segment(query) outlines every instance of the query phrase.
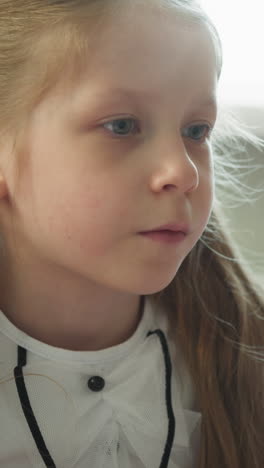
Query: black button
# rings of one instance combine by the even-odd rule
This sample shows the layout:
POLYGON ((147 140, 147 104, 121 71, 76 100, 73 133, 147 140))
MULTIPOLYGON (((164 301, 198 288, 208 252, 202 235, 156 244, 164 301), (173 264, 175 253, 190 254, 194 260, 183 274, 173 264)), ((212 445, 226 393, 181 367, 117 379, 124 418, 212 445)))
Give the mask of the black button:
POLYGON ((105 385, 105 381, 102 377, 98 376, 92 376, 88 381, 88 385, 89 389, 95 392, 101 391, 104 387, 105 385))

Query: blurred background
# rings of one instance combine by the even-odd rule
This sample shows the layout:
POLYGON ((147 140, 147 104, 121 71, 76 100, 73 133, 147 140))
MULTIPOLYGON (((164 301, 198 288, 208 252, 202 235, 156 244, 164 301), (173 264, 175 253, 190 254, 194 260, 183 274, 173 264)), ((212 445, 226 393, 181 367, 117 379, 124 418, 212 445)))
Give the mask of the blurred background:
MULTIPOLYGON (((212 19, 219 32, 222 41, 224 58, 223 69, 219 87, 219 100, 236 116, 253 130, 255 134, 264 139, 264 64, 263 60, 264 30, 263 24, 264 12, 264 0, 252 0, 248 1, 234 0, 200 0, 200 3, 212 19)), ((257 275, 264 280, 264 150, 258 150, 248 145, 246 154, 251 157, 258 168, 246 176, 247 184, 253 188, 258 188, 258 193, 252 198, 251 202, 244 202, 237 206, 230 207, 226 203, 224 209, 233 237, 238 243, 241 251, 245 258, 249 261, 257 275)))

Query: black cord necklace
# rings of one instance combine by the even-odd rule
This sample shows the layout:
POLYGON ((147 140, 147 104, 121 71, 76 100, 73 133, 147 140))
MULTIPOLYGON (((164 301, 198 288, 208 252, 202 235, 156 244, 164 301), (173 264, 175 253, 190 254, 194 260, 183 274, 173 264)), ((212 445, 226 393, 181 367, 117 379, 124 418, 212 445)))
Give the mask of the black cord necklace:
MULTIPOLYGON (((27 363, 27 350, 19 345, 17 348, 17 365, 14 369, 14 375, 18 394, 23 412, 39 452, 47 468, 56 468, 55 462, 49 452, 42 435, 33 411, 28 395, 24 380, 23 369, 27 363)), ((163 353, 165 365, 165 395, 168 419, 168 432, 164 450, 159 468, 167 468, 173 444, 175 433, 175 418, 173 410, 171 394, 171 380, 172 368, 168 345, 166 338, 162 330, 158 329, 147 333, 146 337, 156 334, 159 338, 163 353)), ((98 376, 95 376, 89 379, 88 384, 89 388, 94 391, 99 391, 103 389, 105 380, 98 376)), ((145 296, 141 297, 140 311, 143 311, 145 296)))

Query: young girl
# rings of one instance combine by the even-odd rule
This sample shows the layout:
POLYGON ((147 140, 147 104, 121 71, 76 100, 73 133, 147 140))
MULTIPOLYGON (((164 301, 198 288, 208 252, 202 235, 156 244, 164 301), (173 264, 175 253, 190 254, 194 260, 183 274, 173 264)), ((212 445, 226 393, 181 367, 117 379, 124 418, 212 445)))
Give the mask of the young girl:
POLYGON ((0 466, 6 468, 52 467, 69 468, 260 468, 264 466, 263 428, 264 424, 263 380, 264 310, 261 290, 238 261, 218 214, 217 184, 223 181, 225 155, 221 154, 221 119, 217 119, 217 86, 221 71, 221 44, 213 24, 197 4, 191 0, 0 0, 0 181, 1 259, 0 292, 0 466))

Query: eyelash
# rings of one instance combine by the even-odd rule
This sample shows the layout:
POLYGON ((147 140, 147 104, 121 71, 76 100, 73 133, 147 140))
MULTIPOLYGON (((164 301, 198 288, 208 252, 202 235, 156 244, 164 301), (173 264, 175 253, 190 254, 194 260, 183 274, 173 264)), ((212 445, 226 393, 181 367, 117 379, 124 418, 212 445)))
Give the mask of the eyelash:
MULTIPOLYGON (((195 142, 200 143, 204 143, 207 137, 209 138, 213 129, 210 125, 206 124, 199 125, 197 124, 189 127, 188 128, 188 129, 193 128, 203 128, 207 129, 207 132, 205 136, 201 139, 202 138, 196 139, 191 139, 195 142)), ((118 118, 120 119, 115 119, 111 121, 109 121, 103 124, 102 127, 104 127, 107 125, 117 122, 128 121, 132 121, 137 122, 137 120, 132 118, 118 118)), ((122 134, 120 134, 113 138, 119 138, 124 139, 128 137, 126 136, 122 136, 122 134)))

